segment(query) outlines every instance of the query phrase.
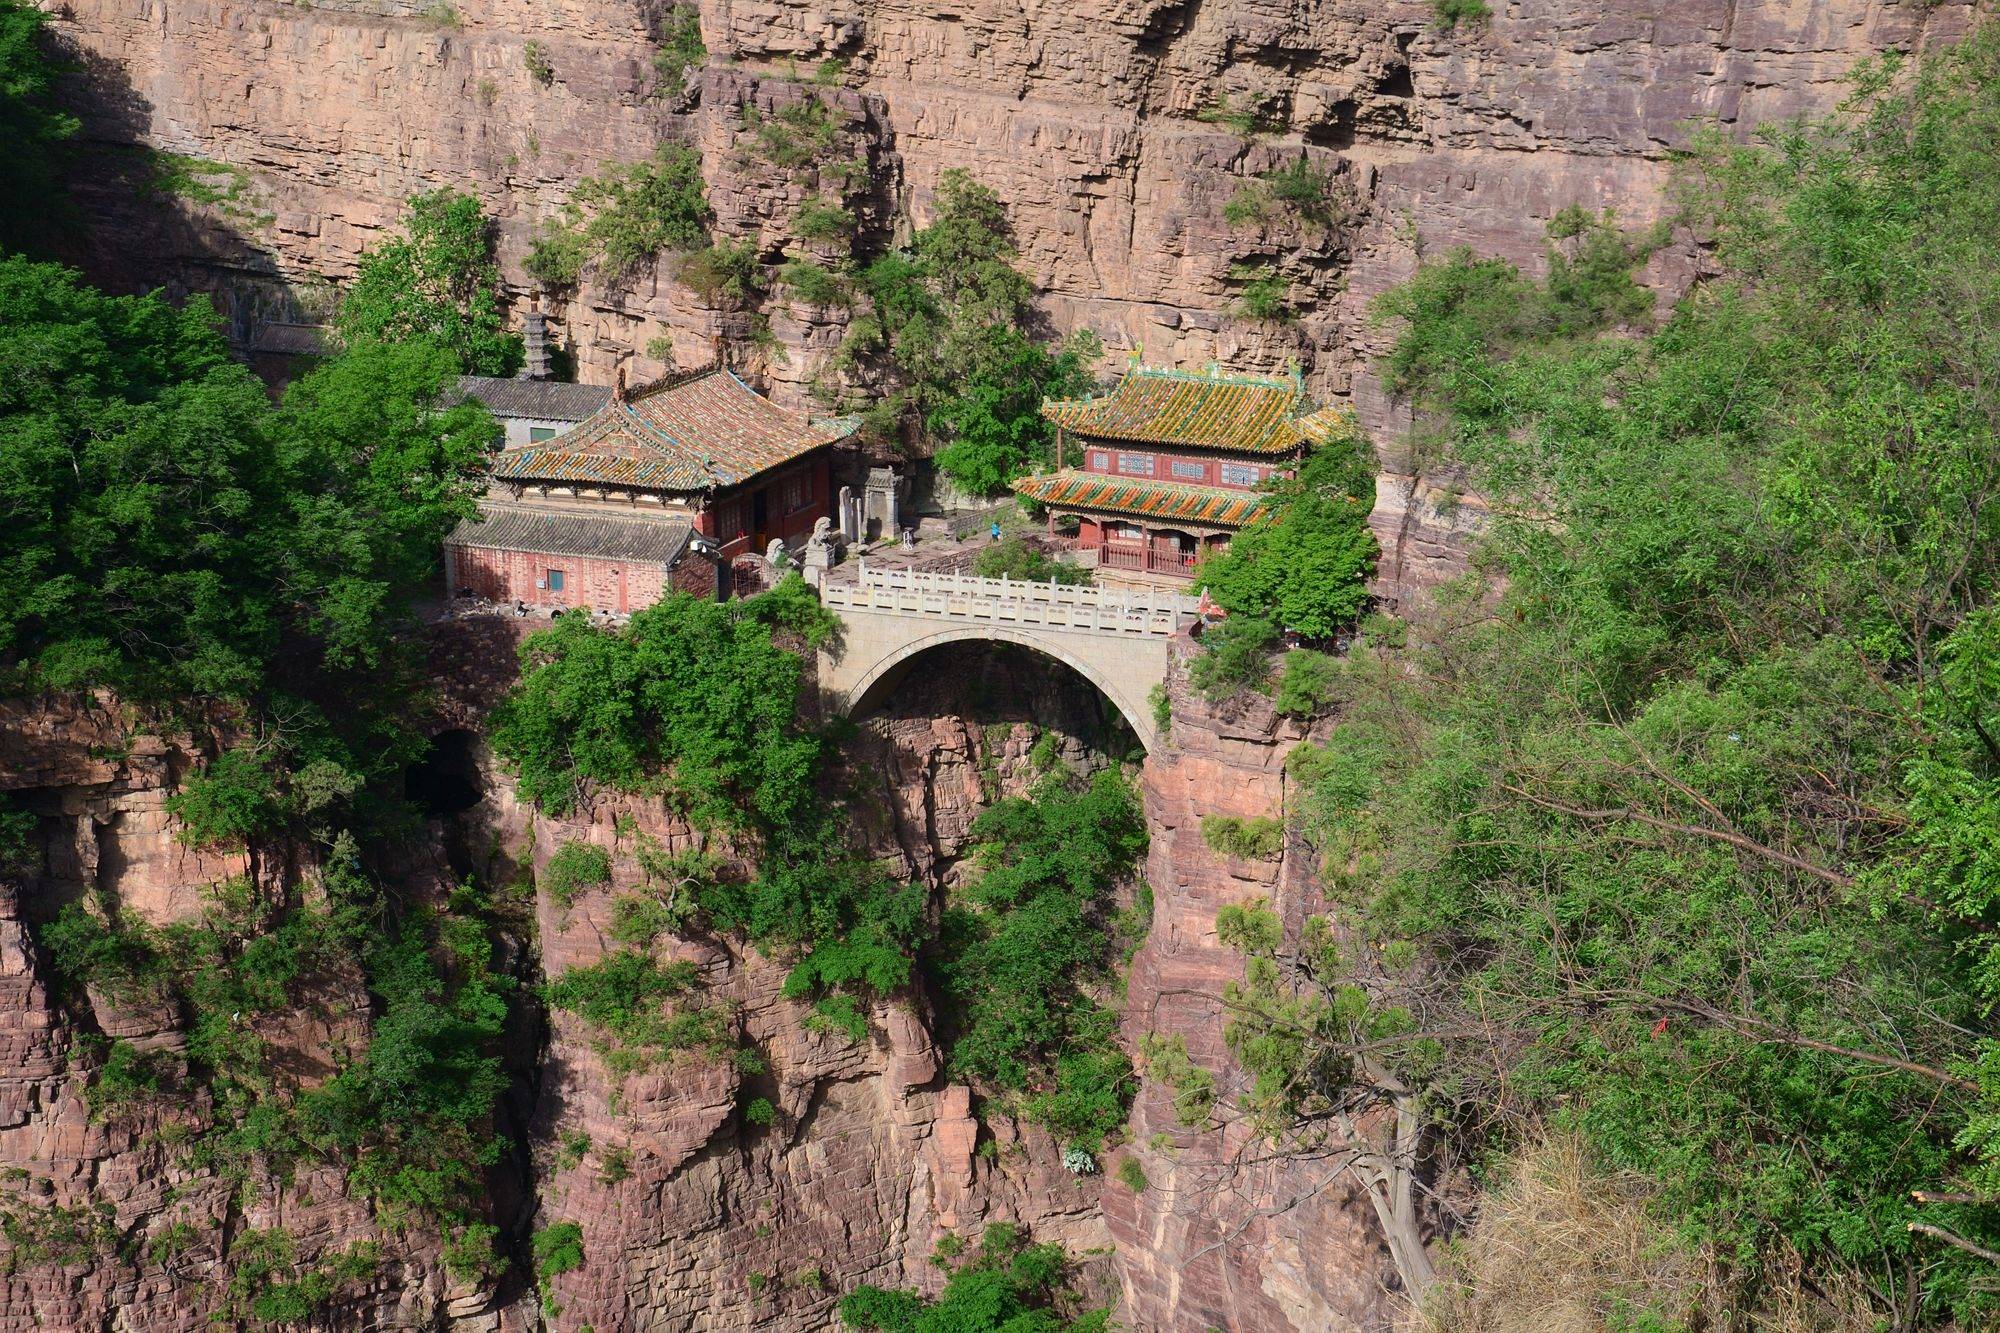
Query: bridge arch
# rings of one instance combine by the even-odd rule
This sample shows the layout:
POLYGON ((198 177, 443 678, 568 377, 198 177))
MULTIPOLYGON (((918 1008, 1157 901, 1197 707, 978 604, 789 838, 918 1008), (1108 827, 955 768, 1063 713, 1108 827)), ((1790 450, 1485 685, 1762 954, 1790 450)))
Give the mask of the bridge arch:
POLYGON ((992 624, 954 624, 903 642, 864 669, 843 692, 840 701, 849 715, 859 717, 875 708, 901 676, 904 667, 926 652, 949 644, 964 642, 999 642, 1021 646, 1071 669, 1111 702, 1150 754, 1158 737, 1147 698, 1130 698, 1130 691, 1099 666, 1066 649, 1057 636, 992 624))

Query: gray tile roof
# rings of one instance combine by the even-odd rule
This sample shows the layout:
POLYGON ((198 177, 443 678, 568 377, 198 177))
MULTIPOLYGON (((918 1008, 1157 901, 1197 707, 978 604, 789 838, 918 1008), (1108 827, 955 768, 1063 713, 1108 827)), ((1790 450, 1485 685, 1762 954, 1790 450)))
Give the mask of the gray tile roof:
POLYGON ((449 544, 502 550, 671 564, 684 547, 691 531, 688 523, 661 516, 625 516, 488 501, 482 504, 479 518, 462 521, 446 540, 449 544))
POLYGON ((459 380, 462 393, 481 402, 498 417, 578 422, 586 419, 610 402, 613 390, 609 387, 517 378, 464 376, 459 380))

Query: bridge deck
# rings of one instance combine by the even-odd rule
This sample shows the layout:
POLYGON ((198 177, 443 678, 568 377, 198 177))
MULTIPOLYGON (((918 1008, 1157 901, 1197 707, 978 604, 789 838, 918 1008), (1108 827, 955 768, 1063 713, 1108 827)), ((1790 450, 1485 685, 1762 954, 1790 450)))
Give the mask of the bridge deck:
POLYGON ((908 616, 1028 626, 1102 634, 1165 637, 1177 631, 1182 616, 1195 613, 1196 599, 1168 592, 1065 585, 902 569, 871 568, 861 561, 854 582, 828 582, 819 589, 822 603, 837 611, 869 611, 908 616))

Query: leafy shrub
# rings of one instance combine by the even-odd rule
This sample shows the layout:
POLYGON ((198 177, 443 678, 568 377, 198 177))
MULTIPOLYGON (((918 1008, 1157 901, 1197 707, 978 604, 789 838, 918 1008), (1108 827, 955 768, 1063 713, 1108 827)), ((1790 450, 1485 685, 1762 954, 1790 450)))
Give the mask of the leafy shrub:
POLYGON ((507 376, 519 369, 524 353, 520 335, 511 331, 505 311, 505 293, 496 261, 493 223, 475 196, 447 189, 413 196, 406 204, 403 236, 365 251, 355 277, 341 297, 333 326, 344 345, 361 342, 392 343, 422 339, 447 349, 467 373, 507 376))
POLYGON ((1068 1283, 1069 1257, 1058 1245, 1029 1245, 1019 1228, 999 1222, 988 1227, 977 1253, 953 1272, 940 1296, 928 1300, 915 1292, 862 1285, 841 1299, 838 1307, 841 1320, 849 1328, 899 1333, 933 1330, 1034 1330, 1038 1333, 1108 1333, 1109 1312, 1095 1309, 1065 1317, 1057 1309, 1074 1309, 1078 1297, 1068 1283))
POLYGON ((448 1237, 441 1250, 441 1261, 453 1278, 462 1283, 487 1283, 498 1277, 506 1268, 506 1260, 499 1255, 496 1244, 499 1234, 498 1228, 489 1224, 471 1223, 457 1229, 448 1237))
POLYGON ((661 935, 677 929, 686 915, 654 897, 637 895, 622 895, 612 903, 612 920, 609 933, 614 940, 637 949, 645 949, 661 935))
POLYGON ((1142 1165, 1136 1157, 1128 1155, 1121 1158, 1115 1172, 1116 1177, 1127 1189, 1136 1194, 1144 1192, 1150 1184, 1142 1165))
POLYGON ((754 131, 753 151, 772 165, 788 170, 804 168, 824 160, 833 152, 841 126, 832 108, 818 96, 809 95, 779 108, 766 118, 753 107, 745 107, 744 126, 754 131))
POLYGON ((1082 994, 1082 983, 1106 971, 1113 952, 1112 927, 1102 901, 1106 887, 1130 871, 1144 846, 1144 829, 1130 788, 1117 774, 1105 771, 1080 789, 1060 774, 1045 780, 1032 797, 1004 801, 981 814, 972 829, 980 875, 959 903, 946 908, 933 972, 957 1022, 947 1047, 954 1073, 983 1079, 1001 1091, 1023 1093, 1036 1083, 1046 1089, 1023 1101, 1022 1112, 1093 1146, 1122 1123, 1130 1092, 1130 1066, 1116 1045, 1114 1016, 1082 994))
POLYGON ((613 878, 609 851, 601 846, 572 840, 564 843, 550 859, 541 875, 541 881, 557 904, 566 909, 572 906, 577 896, 585 890, 609 884, 613 878))
POLYGON ((943 172, 933 203, 933 221, 914 235, 911 254, 886 254, 863 267, 856 279, 868 309, 853 321, 832 369, 866 365, 888 388, 865 415, 871 430, 885 435, 924 430, 942 442, 936 463, 958 486, 981 495, 999 494, 1014 477, 1053 454, 1053 431, 1039 411, 1044 397, 1080 396, 1091 384, 1087 368, 1098 352, 1094 338, 1080 335, 1051 348, 1022 333, 1033 303, 1033 286, 1013 265, 1015 249, 1000 198, 959 168, 943 172))
POLYGON ((1163 736, 1170 730, 1172 711, 1171 697, 1163 684, 1156 684, 1149 689, 1148 704, 1155 725, 1163 736))
POLYGON ((176 1061, 166 1052, 141 1050, 123 1039, 114 1039, 96 1077, 85 1093, 94 1120, 112 1119, 135 1108, 142 1107, 161 1095, 164 1082, 174 1076, 176 1061))
POLYGON ((566 1221, 551 1224, 536 1231, 530 1240, 537 1283, 544 1287, 556 1277, 581 1268, 585 1262, 582 1227, 578 1224, 566 1221))
POLYGON ((685 995, 694 988, 698 974, 695 964, 683 961, 663 966, 647 954, 622 949, 605 955, 592 965, 571 968, 543 987, 544 1000, 554 1009, 573 1012, 604 1034, 603 1050, 621 1072, 645 1067, 657 1058, 695 1049, 717 1054, 730 1049, 725 1009, 701 1005, 668 1010, 663 1002, 685 995))
POLYGON ((811 260, 793 259, 781 266, 778 275, 779 283, 806 305, 822 309, 847 303, 849 299, 847 285, 839 274, 811 260))
POLYGON ((746 240, 736 243, 718 243, 689 254, 682 261, 678 273, 681 282, 711 305, 750 302, 761 292, 763 283, 756 245, 753 241, 746 240))
POLYGON ((1456 27, 1460 23, 1483 23, 1491 17, 1492 11, 1486 0, 1432 0, 1433 13, 1444 28, 1449 29, 1456 27))
POLYGON ((1216 1087, 1215 1077, 1209 1070, 1194 1063, 1187 1053, 1185 1039, 1178 1034, 1164 1037, 1157 1034, 1148 1034, 1141 1040, 1140 1051, 1149 1077, 1174 1089, 1173 1106, 1178 1123, 1187 1128, 1200 1128, 1208 1123, 1214 1106, 1216 1087))
POLYGON ((1304 223, 1324 229, 1338 225, 1342 212, 1334 197, 1332 173, 1317 169, 1303 156, 1286 166, 1265 172, 1240 186, 1224 206, 1224 218, 1233 226, 1258 225, 1288 214, 1304 223))
POLYGON ((494 750, 518 770, 524 795, 552 813, 570 809, 583 783, 626 789, 663 788, 702 824, 743 826, 747 819, 769 828, 805 828, 815 802, 812 777, 821 745, 797 725, 803 666, 798 655, 779 646, 772 626, 798 625, 810 634, 823 633, 828 618, 797 578, 758 598, 722 603, 675 593, 633 616, 628 626, 608 631, 595 627, 586 614, 572 613, 523 643, 524 679, 495 710, 492 733, 494 750))
MULTIPOLYGON (((1268 483, 1272 498, 1268 510, 1235 536, 1227 551, 1202 563, 1198 583, 1231 613, 1230 621, 1243 617, 1324 639, 1353 624, 1367 604, 1367 583, 1378 549, 1366 522, 1374 504, 1373 455, 1356 435, 1323 443, 1307 455, 1292 478, 1278 478, 1268 483)), ((1241 675, 1230 678, 1240 684, 1254 683, 1241 675)), ((1224 644, 1235 632, 1225 629, 1224 644)), ((1250 626, 1242 634, 1255 637, 1250 626)))
POLYGON ((1289 322, 1294 313, 1288 303, 1291 284, 1273 264, 1238 262, 1230 265, 1227 275, 1230 282, 1239 284, 1237 310, 1247 318, 1276 322, 1289 322))
POLYGON ((1201 651, 1189 665, 1190 682, 1209 700, 1221 700, 1251 689, 1265 689, 1270 673, 1269 655, 1278 642, 1278 631, 1269 621, 1245 614, 1235 614, 1204 628, 1200 636, 1201 651))
POLYGON ((1339 661, 1328 654, 1301 648, 1287 653, 1273 700, 1278 713, 1301 718, 1312 718, 1325 712, 1334 704, 1339 676, 1339 661))
POLYGON ((183 824, 175 836, 190 847, 243 847, 255 836, 272 830, 282 815, 282 804, 277 791, 277 777, 268 759, 250 748, 238 747, 224 752, 188 778, 167 801, 167 808, 183 824))
POLYGON ((973 564, 973 573, 986 578, 1006 578, 1027 582, 1053 582, 1072 586, 1087 585, 1092 582, 1091 572, 1048 552, 1041 547, 1016 535, 980 548, 973 564))
POLYGON ((523 62, 534 81, 546 87, 552 85, 554 78, 554 70, 543 44, 538 41, 530 40, 523 46, 523 62))
POLYGON ((660 144, 650 160, 613 166, 578 183, 560 217, 546 221, 538 232, 525 265, 530 273, 551 287, 573 286, 587 268, 593 267, 606 281, 619 282, 662 253, 693 251, 707 242, 710 214, 697 151, 674 144, 660 144))
POLYGON ((745 1121, 752 1126, 767 1127, 774 1122, 776 1113, 773 1105, 768 1098, 756 1097, 746 1104, 743 1112, 745 1121))
POLYGON ((1223 854, 1243 859, 1274 859, 1282 852, 1284 843, 1284 826, 1281 820, 1268 817, 1240 818, 1217 815, 1203 815, 1201 823, 1202 838, 1210 848, 1223 854))
POLYGON ((677 92, 685 85, 687 72, 704 64, 708 54, 701 34, 699 7, 691 4, 675 4, 659 18, 655 33, 657 45, 653 58, 654 67, 659 77, 661 89, 677 92))
POLYGON ((824 242, 838 240, 852 235, 856 222, 854 214, 837 203, 816 197, 802 204, 793 219, 791 231, 801 239, 824 242))
POLYGON ((1243 137, 1272 132, 1280 127, 1269 98, 1256 96, 1243 105, 1236 105, 1229 95, 1225 94, 1195 114, 1199 121, 1220 125, 1243 137))

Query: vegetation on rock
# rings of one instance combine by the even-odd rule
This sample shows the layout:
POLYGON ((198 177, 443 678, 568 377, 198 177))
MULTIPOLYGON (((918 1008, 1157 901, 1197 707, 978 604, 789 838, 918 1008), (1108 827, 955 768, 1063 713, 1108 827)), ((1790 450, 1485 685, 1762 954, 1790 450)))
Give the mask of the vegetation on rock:
POLYGON ((1993 305, 2000 300, 2000 241, 1990 183, 2000 162, 2000 29, 1904 68, 1869 64, 1846 111, 1746 148, 1704 139, 1681 177, 1688 222, 1715 238, 1720 271, 1647 332, 1612 334, 1651 307, 1628 274, 1647 243, 1570 212, 1545 282, 1462 252, 1430 262, 1383 306, 1403 327, 1387 368, 1437 455, 1469 467, 1497 515, 1484 568, 1408 624, 1404 650, 1365 640, 1328 684, 1340 725, 1293 757, 1309 835, 1323 851, 1349 942, 1323 922, 1293 943, 1253 916, 1218 924, 1251 955, 1229 1036, 1253 1081, 1244 1106, 1279 1142, 1327 1152, 1363 1110, 1388 1106, 1422 1153, 1477 1157, 1539 1119, 1576 1136, 1598 1170, 1637 1173, 1652 1213, 1709 1277, 1677 1288, 1670 1322, 1753 1320, 1789 1287, 1809 1304, 1845 1292, 1883 1319, 1990 1321, 1999 1188, 1992 816, 2000 801, 1996 495, 1993 305))
POLYGON ((546 221, 538 231, 523 267, 551 290, 571 288, 590 270, 607 283, 619 283, 660 254, 694 252, 707 244, 712 216, 706 197, 699 154, 691 148, 663 142, 649 160, 606 167, 602 174, 580 180, 559 217, 546 221))
POLYGON ((941 442, 936 465, 957 484, 974 494, 993 495, 1035 463, 1052 461, 1053 431, 1038 411, 1044 398, 1080 395, 1089 385, 1087 368, 1098 350, 1089 334, 1075 336, 1053 349, 1027 332, 1033 325, 1032 286, 1012 263, 1015 252, 1003 206, 995 192, 955 168, 940 179, 930 223, 916 232, 910 252, 885 255, 863 266, 856 279, 867 306, 854 320, 832 368, 836 374, 866 363, 880 368, 885 381, 867 403, 866 416, 871 430, 909 440, 926 431, 941 442))
POLYGON ((411 197, 404 221, 405 235, 364 253, 358 272, 342 296, 335 320, 336 331, 345 345, 425 343, 448 351, 462 372, 498 376, 513 375, 525 356, 520 335, 508 332, 503 290, 494 256, 492 225, 476 198, 450 189, 411 197))
MULTIPOLYGON (((841 1298, 839 1316, 848 1328, 895 1333, 1104 1333, 1111 1328, 1108 1311, 1084 1309, 1069 1283, 1071 1260, 1059 1245, 1027 1243, 1025 1232, 1010 1223, 989 1224, 974 1255, 955 1266, 942 1294, 929 1300, 915 1292, 863 1285, 841 1298)), ((947 1267, 962 1248, 940 1245, 938 1262, 947 1267)))

